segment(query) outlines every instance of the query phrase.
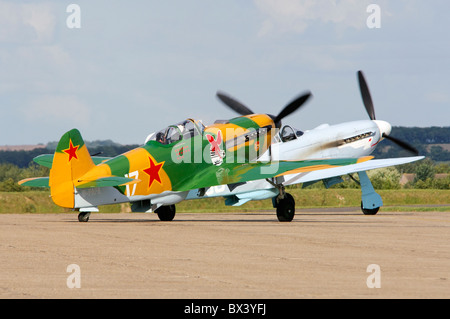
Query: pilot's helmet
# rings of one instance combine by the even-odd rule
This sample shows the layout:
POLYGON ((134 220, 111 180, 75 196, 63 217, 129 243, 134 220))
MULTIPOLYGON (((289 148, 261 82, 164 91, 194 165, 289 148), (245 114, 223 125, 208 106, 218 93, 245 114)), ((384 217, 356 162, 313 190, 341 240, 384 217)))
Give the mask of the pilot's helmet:
POLYGON ((162 141, 163 139, 163 133, 162 132, 158 132, 156 135, 156 141, 162 141))

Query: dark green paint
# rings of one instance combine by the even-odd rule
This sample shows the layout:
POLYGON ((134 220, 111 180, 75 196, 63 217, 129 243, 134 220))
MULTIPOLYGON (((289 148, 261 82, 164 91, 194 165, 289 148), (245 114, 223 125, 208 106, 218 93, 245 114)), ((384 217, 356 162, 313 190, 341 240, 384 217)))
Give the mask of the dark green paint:
POLYGON ((260 127, 258 124, 249 118, 247 117, 238 117, 230 120, 228 122, 246 129, 252 128, 256 129, 260 127))
POLYGON ((72 142, 73 146, 78 146, 79 150, 84 144, 84 142, 79 131, 76 129, 72 129, 64 134, 61 138, 57 146, 56 151, 57 152, 63 153, 63 150, 68 149, 70 144, 70 139, 72 142))

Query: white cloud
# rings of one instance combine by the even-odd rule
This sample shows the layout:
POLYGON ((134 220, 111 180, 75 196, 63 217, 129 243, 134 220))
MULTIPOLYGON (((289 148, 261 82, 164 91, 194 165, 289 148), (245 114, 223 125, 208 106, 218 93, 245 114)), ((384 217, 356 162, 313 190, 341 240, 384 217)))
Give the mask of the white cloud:
POLYGON ((254 0, 257 7, 263 13, 267 16, 259 32, 259 36, 264 36, 274 32, 279 33, 291 32, 298 33, 303 33, 313 22, 327 23, 331 23, 342 28, 348 28, 361 29, 366 28, 366 21, 369 14, 366 11, 367 7, 373 0, 322 0, 318 1, 312 0, 254 0))
MULTIPOLYGON (((0 0, 0 53, 0 62, 2 71, 0 75, 0 93, 10 93, 31 91, 42 94, 55 91, 68 81, 75 71, 74 60, 61 43, 56 43, 55 33, 58 12, 56 4, 47 1, 25 2, 0 0)), ((65 15, 65 11, 59 14, 65 15)))
POLYGON ((13 43, 47 43, 53 40, 56 23, 54 8, 51 4, 46 2, 36 3, 17 3, 2 1, 0 1, 0 42, 13 43))

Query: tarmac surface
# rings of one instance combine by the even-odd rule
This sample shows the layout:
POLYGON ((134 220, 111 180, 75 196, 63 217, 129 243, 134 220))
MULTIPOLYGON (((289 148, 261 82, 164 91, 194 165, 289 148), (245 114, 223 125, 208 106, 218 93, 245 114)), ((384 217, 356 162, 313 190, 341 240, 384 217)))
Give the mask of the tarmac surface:
POLYGON ((76 214, 0 214, 0 299, 39 298, 190 298, 261 299, 337 298, 450 298, 450 212, 390 213, 381 211, 375 216, 364 216, 360 211, 317 212, 298 212, 292 223, 278 223, 275 213, 219 213, 177 214, 173 222, 160 222, 155 214, 135 213, 107 214, 93 213, 88 223, 79 223, 76 214))

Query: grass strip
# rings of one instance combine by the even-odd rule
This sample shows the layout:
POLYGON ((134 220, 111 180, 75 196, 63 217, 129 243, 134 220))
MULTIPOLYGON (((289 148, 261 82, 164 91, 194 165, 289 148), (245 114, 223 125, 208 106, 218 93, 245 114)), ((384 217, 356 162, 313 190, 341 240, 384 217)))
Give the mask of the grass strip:
MULTIPOLYGON (((382 209, 386 211, 450 211, 450 190, 416 189, 405 189, 403 190, 377 190, 383 199, 384 205, 382 209)), ((296 206, 298 210, 310 208, 355 207, 359 207, 361 202, 361 191, 357 189, 298 189, 289 189, 296 202, 296 206)), ((54 204, 50 197, 50 193, 46 191, 30 191, 26 192, 0 192, 0 213, 70 213, 71 209, 62 208, 54 204)), ((197 213, 208 212, 243 212, 274 211, 271 199, 249 202, 239 207, 225 206, 223 197, 200 199, 180 202, 177 206, 177 212, 193 212, 197 213)), ((131 212, 129 203, 109 205, 99 207, 101 213, 108 213, 131 212)))

